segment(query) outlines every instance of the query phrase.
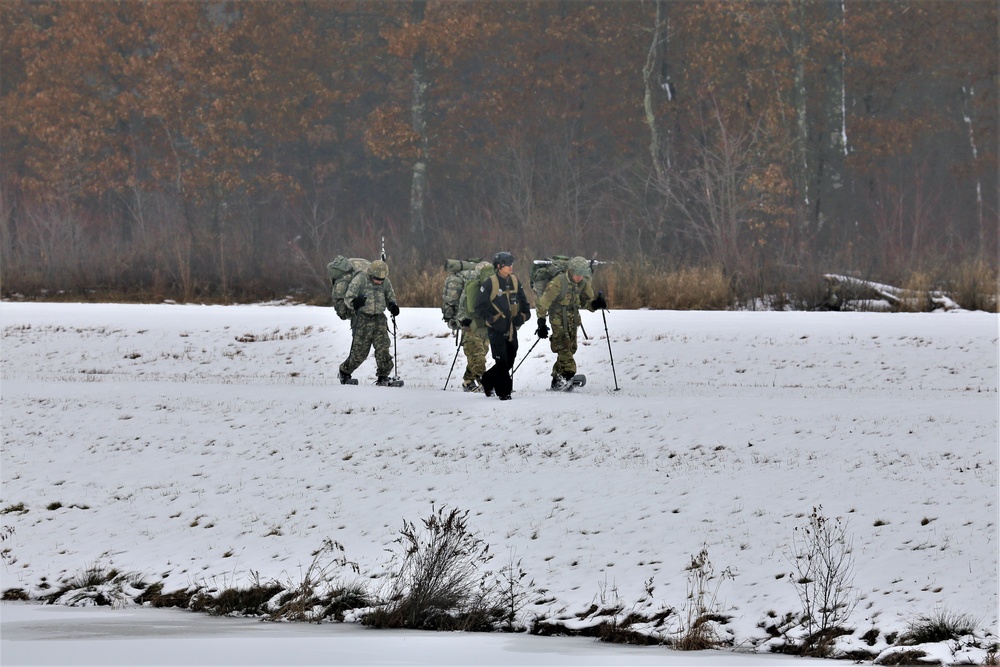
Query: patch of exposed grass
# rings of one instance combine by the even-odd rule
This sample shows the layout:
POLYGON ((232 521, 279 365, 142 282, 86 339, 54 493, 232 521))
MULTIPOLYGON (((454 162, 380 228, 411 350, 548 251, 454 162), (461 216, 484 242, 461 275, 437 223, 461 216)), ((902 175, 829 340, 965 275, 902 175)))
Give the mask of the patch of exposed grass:
POLYGON ((266 616, 268 612, 268 604, 272 598, 282 592, 283 588, 277 584, 272 582, 264 584, 255 584, 245 588, 228 588, 215 595, 202 592, 192 597, 189 606, 192 610, 204 612, 219 616, 231 615, 248 616, 266 616))
POLYGON ((946 609, 940 609, 929 614, 922 614, 917 616, 908 623, 908 627, 900 641, 904 644, 911 645, 941 642, 958 639, 966 635, 974 634, 976 622, 970 615, 952 612, 946 609))
POLYGON ((164 593, 162 582, 158 582, 146 588, 140 596, 135 599, 136 603, 143 605, 148 604, 155 608, 189 608, 192 598, 198 593, 198 589, 190 590, 181 590, 164 593))
POLYGON ((610 643, 633 645, 658 645, 663 643, 661 639, 648 633, 635 630, 630 627, 636 623, 646 620, 631 615, 620 621, 613 621, 602 623, 597 627, 597 636, 600 641, 610 643))
POLYGON ((10 514, 13 513, 24 514, 28 512, 27 508, 23 502, 18 503, 9 505, 1 510, 0 511, 0 515, 10 514))
POLYGON ((926 653, 920 650, 906 650, 889 653, 878 661, 879 665, 893 666, 898 665, 911 665, 928 664, 921 659, 928 657, 926 653))
POLYGON ((140 574, 133 572, 120 572, 113 568, 106 568, 96 564, 85 569, 52 592, 40 598, 51 604, 61 604, 69 606, 89 605, 104 606, 123 606, 133 601, 149 586, 140 574))

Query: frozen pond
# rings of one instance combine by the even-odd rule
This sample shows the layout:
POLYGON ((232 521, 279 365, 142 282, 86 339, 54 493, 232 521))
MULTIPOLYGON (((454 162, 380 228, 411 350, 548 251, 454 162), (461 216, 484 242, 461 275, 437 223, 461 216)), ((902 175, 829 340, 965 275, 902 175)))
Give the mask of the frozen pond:
POLYGON ((6 667, 17 665, 480 665, 612 665, 631 666, 654 665, 732 666, 739 665, 829 665, 829 661, 770 655, 735 654, 729 651, 676 652, 662 647, 631 647, 601 643, 591 638, 543 637, 524 634, 486 634, 372 630, 353 624, 269 623, 251 619, 222 618, 176 609, 69 607, 3 603, 0 607, 0 662, 6 667))

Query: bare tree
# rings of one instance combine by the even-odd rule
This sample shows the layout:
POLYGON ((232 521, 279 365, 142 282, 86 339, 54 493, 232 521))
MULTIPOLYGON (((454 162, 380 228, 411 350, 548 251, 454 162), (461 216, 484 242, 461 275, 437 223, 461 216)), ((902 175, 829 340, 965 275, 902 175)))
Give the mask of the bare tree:
POLYGON ((758 165, 757 145, 759 124, 745 117, 735 121, 724 118, 719 106, 713 102, 708 105, 709 118, 702 117, 701 141, 695 146, 692 164, 685 170, 674 169, 672 187, 663 193, 682 217, 682 229, 700 245, 709 259, 723 267, 729 275, 746 270, 748 258, 740 239, 751 220, 755 199, 753 188, 749 185, 751 173, 758 165))
POLYGON ((790 553, 786 553, 786 557, 796 570, 792 576, 802 604, 804 623, 811 635, 806 651, 825 654, 832 639, 830 632, 847 620, 857 603, 857 597, 853 591, 854 561, 852 553, 852 541, 845 526, 839 518, 831 519, 822 515, 822 505, 813 509, 806 527, 796 528, 790 553))

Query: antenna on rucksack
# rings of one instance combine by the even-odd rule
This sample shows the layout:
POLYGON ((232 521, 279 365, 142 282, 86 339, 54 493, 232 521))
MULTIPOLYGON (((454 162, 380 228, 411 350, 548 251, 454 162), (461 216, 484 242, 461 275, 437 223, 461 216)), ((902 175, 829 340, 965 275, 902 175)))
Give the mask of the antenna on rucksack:
POLYGON ((382 261, 386 261, 385 244, 385 239, 383 235, 381 238, 381 253, 380 258, 382 261))

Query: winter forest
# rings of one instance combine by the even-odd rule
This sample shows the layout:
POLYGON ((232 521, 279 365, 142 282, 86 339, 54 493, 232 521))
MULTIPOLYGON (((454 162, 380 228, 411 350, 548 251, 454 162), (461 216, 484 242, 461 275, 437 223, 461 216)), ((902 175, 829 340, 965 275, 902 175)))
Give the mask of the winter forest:
POLYGON ((775 0, 771 1, 575 0, 284 0, 269 2, 94 0, 90 2, 5 0, 0 6, 0 238, 4 297, 65 294, 126 299, 237 302, 295 294, 317 302, 329 295, 324 266, 336 254, 375 258, 384 240, 402 304, 436 306, 444 260, 512 251, 521 261, 561 252, 614 262, 605 288, 622 307, 657 306, 650 294, 633 288, 686 270, 719 277, 731 297, 810 289, 825 271, 946 290, 966 282, 995 291, 998 246, 997 99, 998 8, 995 0, 775 0))

